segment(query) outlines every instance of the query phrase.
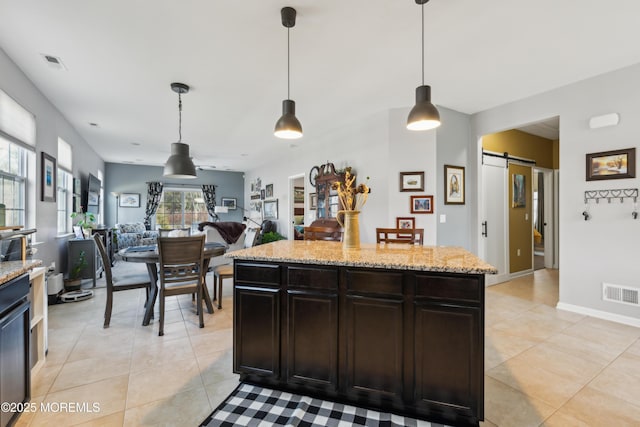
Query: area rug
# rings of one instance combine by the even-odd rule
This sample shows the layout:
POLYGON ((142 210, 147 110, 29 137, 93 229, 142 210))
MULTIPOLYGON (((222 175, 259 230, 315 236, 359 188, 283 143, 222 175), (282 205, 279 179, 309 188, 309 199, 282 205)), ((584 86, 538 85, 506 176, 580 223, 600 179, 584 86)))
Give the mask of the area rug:
POLYGON ((258 426, 260 427, 277 426, 323 427, 328 426, 370 426, 399 427, 445 427, 444 425, 366 409, 352 406, 247 384, 242 382, 214 411, 211 415, 204 420, 200 427, 258 426))

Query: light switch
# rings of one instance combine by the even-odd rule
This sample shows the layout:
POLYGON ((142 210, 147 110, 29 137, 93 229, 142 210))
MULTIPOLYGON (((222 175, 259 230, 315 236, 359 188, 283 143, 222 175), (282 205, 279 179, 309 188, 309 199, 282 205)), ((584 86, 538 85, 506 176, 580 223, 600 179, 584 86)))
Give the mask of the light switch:
POLYGON ((529 217, 528 213, 525 213, 525 220, 528 221, 529 217))
POLYGON ((441 214, 440 217, 440 223, 446 223, 446 216, 445 214, 441 214))

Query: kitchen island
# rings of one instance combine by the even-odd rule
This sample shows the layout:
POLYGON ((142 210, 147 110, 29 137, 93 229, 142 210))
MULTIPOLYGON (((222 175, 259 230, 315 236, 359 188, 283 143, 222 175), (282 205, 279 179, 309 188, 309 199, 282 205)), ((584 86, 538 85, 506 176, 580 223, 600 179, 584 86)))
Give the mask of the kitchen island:
POLYGON ((226 254, 234 260, 234 372, 239 373, 241 380, 270 387, 455 425, 477 425, 484 416, 484 274, 494 274, 497 270, 462 248, 364 244, 358 249, 343 249, 340 242, 312 241, 280 241, 226 254))

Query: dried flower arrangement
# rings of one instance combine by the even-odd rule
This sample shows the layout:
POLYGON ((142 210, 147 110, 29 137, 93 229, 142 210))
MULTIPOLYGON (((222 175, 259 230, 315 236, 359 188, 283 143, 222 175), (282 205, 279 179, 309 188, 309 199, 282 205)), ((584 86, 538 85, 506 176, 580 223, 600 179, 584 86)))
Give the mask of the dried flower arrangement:
MULTIPOLYGON (((347 167, 345 171, 345 180, 344 184, 337 181, 332 184, 332 189, 337 190, 341 202, 344 210, 353 211, 360 211, 365 204, 368 198, 368 196, 371 190, 365 183, 361 183, 355 187, 354 183, 356 176, 351 174, 351 167, 347 167)), ((368 182, 369 177, 367 177, 368 182)))

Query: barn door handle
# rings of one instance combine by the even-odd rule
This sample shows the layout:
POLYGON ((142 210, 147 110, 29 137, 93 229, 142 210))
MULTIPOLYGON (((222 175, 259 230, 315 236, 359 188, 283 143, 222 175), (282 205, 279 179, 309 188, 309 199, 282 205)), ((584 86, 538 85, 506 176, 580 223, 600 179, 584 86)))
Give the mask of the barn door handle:
POLYGON ((487 221, 483 221, 485 222, 482 222, 482 236, 487 237, 488 237, 488 232, 487 221))

